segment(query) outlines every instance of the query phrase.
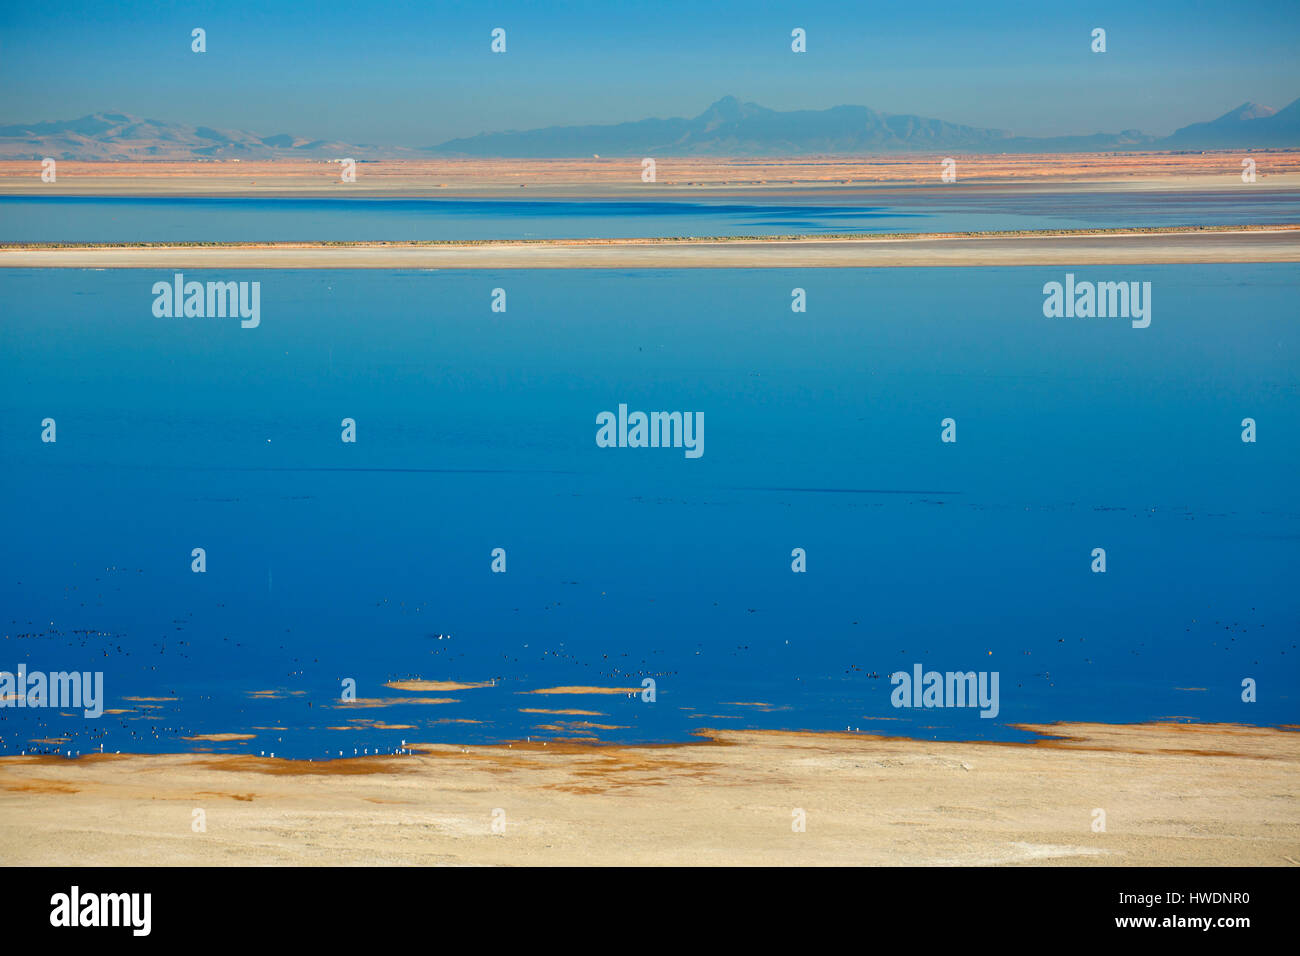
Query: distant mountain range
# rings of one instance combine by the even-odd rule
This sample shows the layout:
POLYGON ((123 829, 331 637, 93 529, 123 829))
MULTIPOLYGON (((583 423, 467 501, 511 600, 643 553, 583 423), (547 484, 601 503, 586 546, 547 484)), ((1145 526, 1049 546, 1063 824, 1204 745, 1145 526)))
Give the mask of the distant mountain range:
POLYGON ((144 119, 121 113, 96 113, 72 120, 0 127, 0 159, 51 158, 69 160, 190 160, 203 159, 269 159, 299 156, 311 158, 334 158, 352 156, 362 150, 380 149, 319 140, 310 140, 285 134, 262 136, 244 131, 230 130, 144 119))
POLYGON ((720 99, 695 118, 651 119, 615 124, 555 127, 481 134, 428 147, 386 146, 315 140, 284 134, 264 136, 249 132, 142 119, 123 113, 96 113, 75 120, 0 127, 0 159, 177 160, 483 157, 526 158, 677 155, 754 156, 855 155, 876 153, 958 151, 970 153, 1069 152, 1300 147, 1300 99, 1279 110, 1248 102, 1214 120, 1186 126, 1163 138, 1136 131, 1057 137, 1016 137, 1006 131, 965 126, 908 114, 888 114, 860 106, 841 106, 823 110, 776 111, 729 96, 720 99))
POLYGON ((1294 147, 1300 139, 1300 99, 1279 110, 1248 102, 1214 120, 1183 127, 1161 141, 1170 148, 1245 148, 1294 147))

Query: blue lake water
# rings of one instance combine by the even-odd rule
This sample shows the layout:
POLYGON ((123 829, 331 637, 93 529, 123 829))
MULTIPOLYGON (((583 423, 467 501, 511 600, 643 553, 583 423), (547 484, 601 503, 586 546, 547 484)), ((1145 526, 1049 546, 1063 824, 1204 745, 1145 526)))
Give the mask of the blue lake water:
POLYGON ((1300 504, 1300 386, 1295 264, 977 269, 406 272, 372 270, 191 273, 186 278, 261 281, 261 326, 244 330, 237 319, 154 318, 151 285, 171 272, 0 269, 0 492, 4 549, 0 562, 0 669, 103 671, 109 714, 92 721, 66 710, 0 708, 0 752, 221 750, 319 758, 422 741, 542 739, 683 740, 700 727, 778 727, 964 739, 1018 739, 1020 722, 1167 718, 1293 725, 1300 664, 1300 504), (1070 271, 1082 279, 1151 281, 1152 323, 1142 330, 1123 319, 1044 319, 1042 285, 1070 271), (923 668, 1000 673, 1000 713, 892 707, 890 672, 923 668), (618 407, 704 413, 704 451, 597 447, 595 416, 618 407), (647 676, 657 681, 653 704, 633 695, 527 694, 554 686, 640 687, 647 676), (386 682, 415 678, 495 685, 436 693, 385 688, 386 682), (344 677, 363 700, 430 698, 454 702, 340 706, 344 677), (255 739, 219 744, 186 737, 247 733, 255 739), (807 289, 808 313, 790 312, 794 286, 807 289), (508 290, 508 312, 490 311, 491 289, 508 290), (940 442, 941 420, 956 419, 957 443, 940 442), (1258 442, 1241 442, 1242 418, 1257 420, 1258 442), (792 548, 806 549, 807 573, 791 572, 792 548), (344 417, 356 419, 358 442, 339 440, 344 417), (507 549, 507 573, 489 571, 496 547, 507 549), (1242 702, 1242 679, 1258 681, 1258 702, 1242 702), (40 441, 44 418, 57 420, 57 443, 40 441), (206 549, 207 572, 190 571, 194 547, 206 549), (1106 574, 1089 570, 1096 547, 1107 551, 1106 574))
POLYGON ((1099 228, 1115 227, 1289 223, 1300 220, 1300 204, 1295 193, 1259 187, 1247 192, 1231 189, 1210 192, 1014 193, 973 190, 893 189, 869 204, 855 205, 844 199, 785 201, 622 201, 409 199, 0 197, 0 241, 130 242, 135 241, 368 241, 666 237, 1099 228))

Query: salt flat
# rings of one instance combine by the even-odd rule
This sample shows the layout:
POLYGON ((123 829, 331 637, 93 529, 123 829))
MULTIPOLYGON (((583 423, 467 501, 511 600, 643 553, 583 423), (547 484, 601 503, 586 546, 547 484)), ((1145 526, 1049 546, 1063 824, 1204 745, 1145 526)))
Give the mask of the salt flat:
POLYGON ((105 865, 533 865, 1295 865, 1300 836, 1300 734, 1241 725, 1143 724, 1029 726, 1045 738, 1029 744, 933 742, 853 734, 705 731, 698 743, 660 746, 585 745, 562 741, 492 746, 417 745, 414 754, 311 763, 240 756, 189 755, 0 758, 0 855, 8 864, 105 865), (205 832, 195 832, 196 810, 202 810, 205 832))

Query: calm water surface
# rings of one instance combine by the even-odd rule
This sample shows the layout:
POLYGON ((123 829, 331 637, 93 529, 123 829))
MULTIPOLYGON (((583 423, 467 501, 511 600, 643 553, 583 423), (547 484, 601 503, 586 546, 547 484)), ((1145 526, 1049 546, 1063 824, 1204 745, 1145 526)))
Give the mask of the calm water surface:
POLYGON ((872 205, 846 205, 841 201, 694 202, 679 200, 648 202, 542 200, 227 198, 96 198, 44 197, 0 198, 0 241, 128 242, 149 241, 473 240, 535 238, 610 238, 1054 229, 1300 222, 1300 207, 1295 194, 1261 187, 1245 192, 1004 193, 925 189, 889 191, 888 198, 872 205))
POLYGON ((151 271, 0 270, 0 474, 5 548, 0 561, 0 669, 104 671, 108 713, 97 721, 54 710, 0 708, 0 752, 213 749, 318 758, 420 740, 465 741, 582 737, 628 741, 683 740, 700 727, 789 727, 966 739, 1023 737, 1013 724, 1061 720, 1134 721, 1170 717, 1269 724, 1297 723, 1300 421, 1296 265, 980 269, 418 272, 375 271, 194 273, 187 278, 261 281, 262 321, 154 318, 151 271), (1153 313, 1147 330, 1120 319, 1044 319, 1041 286, 1069 270, 1080 278, 1151 281, 1153 313), (998 671, 1001 713, 892 708, 888 675, 917 663, 941 671, 998 671), (623 402, 635 409, 704 412, 705 451, 597 448, 595 416, 623 402), (658 697, 529 694, 555 685, 637 687, 655 678, 658 697), (384 687, 411 677, 495 686, 431 693, 384 687), (355 679, 363 707, 340 707, 342 679, 355 679), (185 739, 215 733, 255 734, 250 741, 215 743, 185 739), (808 313, 790 312, 791 288, 807 289, 808 313), (508 289, 508 312, 489 311, 491 289, 508 289), (489 573, 495 547, 507 549, 508 573, 489 573), (1258 421, 1258 443, 1239 440, 1244 416, 1258 421), (1089 572, 1095 547, 1107 549, 1107 574, 1089 572), (190 572, 192 548, 206 548, 207 573, 190 572), (57 443, 39 441, 43 418, 57 419, 57 443), (340 442, 343 418, 357 420, 358 443, 340 442), (808 573, 791 573, 793 548, 806 549, 808 573), (939 441, 945 417, 957 420, 958 442, 939 441), (1258 681, 1258 703, 1241 702, 1245 677, 1258 681))

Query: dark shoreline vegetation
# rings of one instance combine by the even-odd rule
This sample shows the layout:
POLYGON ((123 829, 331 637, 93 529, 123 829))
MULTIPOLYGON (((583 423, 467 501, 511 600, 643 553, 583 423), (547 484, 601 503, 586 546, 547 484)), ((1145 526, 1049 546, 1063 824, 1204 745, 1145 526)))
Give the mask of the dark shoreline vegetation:
POLYGON ((46 242, 0 242, 0 249, 60 249, 120 248, 125 249, 165 248, 296 248, 339 247, 358 248, 463 246, 632 245, 655 244, 809 242, 844 241, 878 241, 999 238, 1045 238, 1239 232, 1279 232, 1300 230, 1300 223, 1280 224, 1236 224, 1201 226, 1119 227, 1100 228, 923 233, 878 233, 796 234, 765 236, 741 236, 733 235, 630 238, 510 239, 254 241, 46 242))

